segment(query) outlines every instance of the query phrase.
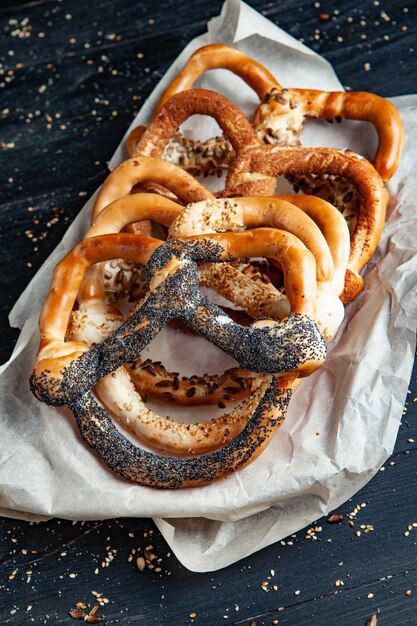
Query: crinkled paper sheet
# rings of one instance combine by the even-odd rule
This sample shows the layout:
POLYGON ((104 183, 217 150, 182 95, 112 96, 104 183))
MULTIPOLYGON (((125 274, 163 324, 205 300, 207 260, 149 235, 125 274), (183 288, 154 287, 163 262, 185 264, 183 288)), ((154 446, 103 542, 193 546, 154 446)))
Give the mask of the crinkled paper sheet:
MULTIPOLYGON (((54 516, 78 520, 87 520, 120 516, 152 517, 183 565, 198 572, 219 569, 304 527, 348 499, 370 479, 393 450, 413 362, 416 319, 415 281, 416 273, 415 235, 416 211, 414 182, 417 169, 417 96, 406 96, 392 99, 403 117, 406 133, 406 144, 400 167, 389 187, 393 199, 380 245, 366 272, 365 290, 347 309, 346 318, 323 368, 304 381, 292 400, 285 424, 260 458, 239 473, 207 487, 173 492, 159 491, 131 484, 114 476, 80 440, 70 411, 50 408, 32 398, 27 382, 38 345, 37 316, 48 289, 53 265, 79 240, 85 230, 92 203, 91 199, 17 302, 11 314, 11 324, 23 329, 12 357, 0 370, 1 415, 0 488, 0 512, 7 516, 26 519, 45 519, 54 516)), ((163 89, 195 49, 209 42, 228 42, 266 65, 284 85, 334 90, 342 89, 331 65, 238 0, 227 0, 220 16, 210 21, 207 33, 191 42, 163 78, 141 110, 134 124, 146 122, 163 89)), ((303 144, 350 148, 371 156, 376 146, 376 134, 368 125, 349 121, 337 126, 311 121, 303 135, 303 144)), ((250 114, 256 105, 256 97, 240 80, 221 70, 205 76, 200 85, 222 91, 250 114)), ((112 168, 125 156, 120 147, 111 161, 112 168)), ((206 119, 203 125, 209 135, 212 129, 206 119)))

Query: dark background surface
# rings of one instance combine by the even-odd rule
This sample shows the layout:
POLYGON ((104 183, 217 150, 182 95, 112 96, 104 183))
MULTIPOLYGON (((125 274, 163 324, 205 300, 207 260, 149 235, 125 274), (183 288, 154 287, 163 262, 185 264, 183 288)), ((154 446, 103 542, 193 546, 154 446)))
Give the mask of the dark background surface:
MULTIPOLYGON (((417 414, 417 387, 414 373, 394 454, 368 486, 340 509, 344 520, 334 525, 323 519, 304 531, 219 572, 204 574, 189 573, 173 556, 151 520, 126 519, 83 523, 56 520, 39 525, 6 519, 0 520, 0 624, 76 624, 67 612, 80 602, 91 608, 98 604, 103 624, 196 624, 216 626, 220 624, 310 626, 361 626, 375 613, 378 625, 417 625, 417 414), (136 558, 147 548, 155 555, 142 572, 136 567, 136 558)), ((135 2, 128 0, 103 0, 50 2, 43 0, 28 3, 0 2, 0 144, 1 218, 0 249, 2 294, 0 315, 1 361, 7 360, 18 334, 8 326, 7 315, 15 300, 57 243, 85 201, 106 176, 106 164, 137 110, 176 56, 193 37, 205 31, 207 19, 219 13, 222 2, 187 1, 135 2)), ((417 29, 415 0, 336 2, 287 1, 279 3, 250 0, 250 5, 332 62, 344 86, 357 90, 369 90, 387 96, 415 92, 417 29)))

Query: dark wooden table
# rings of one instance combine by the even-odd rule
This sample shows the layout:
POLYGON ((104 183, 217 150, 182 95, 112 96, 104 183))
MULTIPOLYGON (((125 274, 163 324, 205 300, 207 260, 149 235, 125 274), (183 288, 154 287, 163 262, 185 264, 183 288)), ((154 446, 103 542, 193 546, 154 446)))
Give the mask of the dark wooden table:
MULTIPOLYGON (((335 525, 322 519, 304 531, 217 573, 193 574, 179 564, 150 520, 126 519, 81 523, 57 520, 38 525, 7 519, 1 520, 0 624, 76 624, 67 612, 81 602, 87 614, 96 604, 105 624, 197 624, 215 626, 222 624, 307 626, 417 625, 417 442, 417 387, 414 373, 394 454, 372 481, 339 511, 344 519, 335 525), (146 548, 156 556, 142 572, 137 568, 136 559, 146 548), (366 622, 374 613, 378 621, 366 622)), ((219 13, 221 1, 164 0, 159 3, 125 0, 53 1, 41 0, 24 3, 8 1, 0 3, 1 185, 1 276, 2 292, 0 326, 2 362, 8 358, 18 334, 8 326, 7 315, 15 300, 57 243, 85 201, 107 175, 106 164, 132 118, 163 73, 191 38, 205 31, 207 19, 219 13)), ((334 65, 343 84, 356 90, 372 90, 384 96, 415 92, 417 29, 416 1, 337 1, 287 0, 281 3, 251 0, 250 4, 287 31, 323 55, 334 65)))

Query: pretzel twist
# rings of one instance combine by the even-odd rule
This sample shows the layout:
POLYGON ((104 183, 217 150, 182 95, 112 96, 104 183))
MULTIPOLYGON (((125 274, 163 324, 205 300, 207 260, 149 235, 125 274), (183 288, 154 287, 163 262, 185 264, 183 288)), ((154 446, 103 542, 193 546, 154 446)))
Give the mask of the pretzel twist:
POLYGON ((186 244, 175 243, 164 244, 152 239, 128 234, 106 235, 81 242, 56 268, 50 292, 40 319, 41 347, 31 380, 31 387, 37 397, 50 404, 68 404, 74 412, 83 437, 96 449, 108 465, 124 476, 150 486, 174 487, 204 484, 208 478, 200 472, 208 461, 214 463, 209 479, 215 479, 250 461, 266 443, 283 416, 282 399, 288 400, 290 387, 296 375, 306 375, 324 360, 325 346, 309 314, 314 310, 314 302, 308 297, 311 292, 311 255, 293 236, 261 228, 258 236, 241 233, 211 236, 186 244), (256 391, 256 407, 253 416, 237 438, 251 439, 251 449, 237 451, 232 441, 212 456, 180 460, 156 456, 133 447, 111 424, 107 416, 94 400, 90 389, 105 376, 110 375, 144 348, 166 322, 175 317, 183 318, 192 327, 227 352, 237 357, 241 364, 254 370, 289 373, 284 379, 285 395, 275 394, 281 405, 277 411, 270 392, 277 383, 267 380, 256 391), (285 267, 288 294, 292 304, 293 313, 285 324, 264 323, 248 329, 226 320, 223 312, 198 293, 195 260, 220 261, 236 256, 264 253, 266 246, 279 255, 285 267), (84 272, 90 263, 104 261, 112 255, 143 262, 152 255, 147 268, 147 281, 150 291, 144 301, 115 333, 89 350, 85 344, 64 341, 68 321, 84 272), (112 440, 105 443, 102 432, 111 432, 112 440), (260 421, 261 429, 254 433, 252 424, 260 421), (297 340, 297 352, 290 346, 297 340))

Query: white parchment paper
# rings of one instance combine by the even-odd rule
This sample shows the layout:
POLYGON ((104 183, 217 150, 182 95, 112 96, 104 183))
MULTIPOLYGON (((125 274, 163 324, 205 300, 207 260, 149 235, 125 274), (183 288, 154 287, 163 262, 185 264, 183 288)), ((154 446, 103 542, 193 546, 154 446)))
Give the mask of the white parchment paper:
MULTIPOLYGON (((347 308, 344 324, 333 343, 324 367, 304 381, 291 402, 288 416, 281 430, 258 460, 235 475, 206 487, 173 492, 159 491, 129 483, 114 476, 81 441, 71 414, 67 409, 57 410, 35 401, 27 385, 38 344, 37 317, 48 290, 53 266, 81 237, 87 225, 93 198, 88 203, 19 299, 10 315, 10 323, 23 329, 11 359, 0 368, 1 425, 0 474, 0 514, 23 519, 45 519, 55 516, 78 520, 100 519, 120 516, 153 517, 179 560, 191 570, 204 571, 219 569, 302 528, 348 499, 372 477, 392 451, 401 417, 414 356, 416 319, 416 210, 414 182, 417 165, 417 96, 405 96, 391 99, 402 115, 406 133, 406 144, 399 169, 389 185, 392 201, 379 247, 366 269, 365 290, 347 308)), ((161 93, 192 52, 205 43, 220 42, 232 44, 267 66, 283 85, 333 90, 342 88, 330 64, 240 1, 226 0, 221 15, 210 22, 206 34, 190 42, 145 103, 134 124, 147 122, 161 93)), ((336 126, 312 121, 303 133, 303 144, 348 147, 371 157, 376 147, 376 133, 366 124, 348 121, 336 126)), ((198 85, 223 91, 249 114, 257 105, 257 97, 237 78, 219 69, 206 75, 198 85)), ((114 168, 125 156, 120 146, 109 165, 114 168)), ((204 120, 204 128, 209 135, 216 126, 204 120)))

